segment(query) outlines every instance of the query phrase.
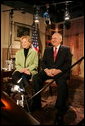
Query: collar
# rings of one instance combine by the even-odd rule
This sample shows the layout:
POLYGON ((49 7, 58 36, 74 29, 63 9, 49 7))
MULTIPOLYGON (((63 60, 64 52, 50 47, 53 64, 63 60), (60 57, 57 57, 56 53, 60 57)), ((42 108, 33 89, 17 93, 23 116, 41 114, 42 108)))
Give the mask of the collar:
POLYGON ((56 46, 58 47, 53 47, 53 50, 55 50, 55 48, 57 48, 57 52, 59 50, 60 46, 61 45, 56 46))

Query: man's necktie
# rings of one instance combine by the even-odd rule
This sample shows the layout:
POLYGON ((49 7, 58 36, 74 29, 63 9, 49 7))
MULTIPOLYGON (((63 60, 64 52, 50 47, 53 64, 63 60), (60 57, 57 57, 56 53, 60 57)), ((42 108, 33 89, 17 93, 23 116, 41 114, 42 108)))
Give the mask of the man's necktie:
POLYGON ((54 48, 54 62, 56 60, 57 52, 57 48, 54 48))

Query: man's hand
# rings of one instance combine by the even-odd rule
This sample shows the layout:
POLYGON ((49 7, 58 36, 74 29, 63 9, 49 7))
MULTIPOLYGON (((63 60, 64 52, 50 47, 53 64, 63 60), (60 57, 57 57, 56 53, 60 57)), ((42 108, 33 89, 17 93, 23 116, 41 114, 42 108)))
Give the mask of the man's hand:
POLYGON ((54 76, 62 72, 60 69, 51 69, 51 74, 54 76))
POLYGON ((43 70, 45 71, 47 75, 52 77, 62 72, 60 69, 50 69, 47 68, 43 70))
POLYGON ((53 76, 51 72, 51 69, 46 68, 45 70, 44 68, 44 70, 48 77, 49 76, 53 76))

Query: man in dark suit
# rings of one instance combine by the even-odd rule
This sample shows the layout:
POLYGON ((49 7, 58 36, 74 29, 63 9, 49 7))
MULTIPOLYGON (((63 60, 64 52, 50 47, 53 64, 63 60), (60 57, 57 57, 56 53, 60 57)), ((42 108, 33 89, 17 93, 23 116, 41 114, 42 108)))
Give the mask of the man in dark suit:
MULTIPOLYGON (((42 70, 37 74, 33 77, 33 82, 32 82, 34 86, 35 92, 39 91, 43 86, 44 81, 48 79, 54 79, 57 85, 58 85, 57 88, 57 100, 55 106, 56 107, 58 111, 56 117, 56 121, 60 123, 61 121, 62 123, 63 116, 67 108, 68 91, 67 82, 68 78, 69 80, 70 75, 70 71, 69 69, 66 73, 65 71, 70 68, 71 64, 71 55, 70 48, 66 46, 61 45, 62 39, 62 35, 59 33, 54 33, 52 36, 51 44, 54 45, 46 48, 47 49, 45 49, 42 61, 42 70)), ((40 94, 38 94, 38 95, 34 97, 33 101, 34 103, 33 102, 33 107, 39 108, 41 104, 40 94)))

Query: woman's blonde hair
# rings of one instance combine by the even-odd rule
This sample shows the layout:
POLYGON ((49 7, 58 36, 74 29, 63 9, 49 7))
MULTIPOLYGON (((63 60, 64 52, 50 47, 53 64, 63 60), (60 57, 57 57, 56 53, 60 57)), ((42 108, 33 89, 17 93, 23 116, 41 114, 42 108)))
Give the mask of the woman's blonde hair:
POLYGON ((21 42, 24 38, 27 39, 28 42, 32 43, 31 37, 26 35, 24 37, 23 35, 20 39, 21 42))

